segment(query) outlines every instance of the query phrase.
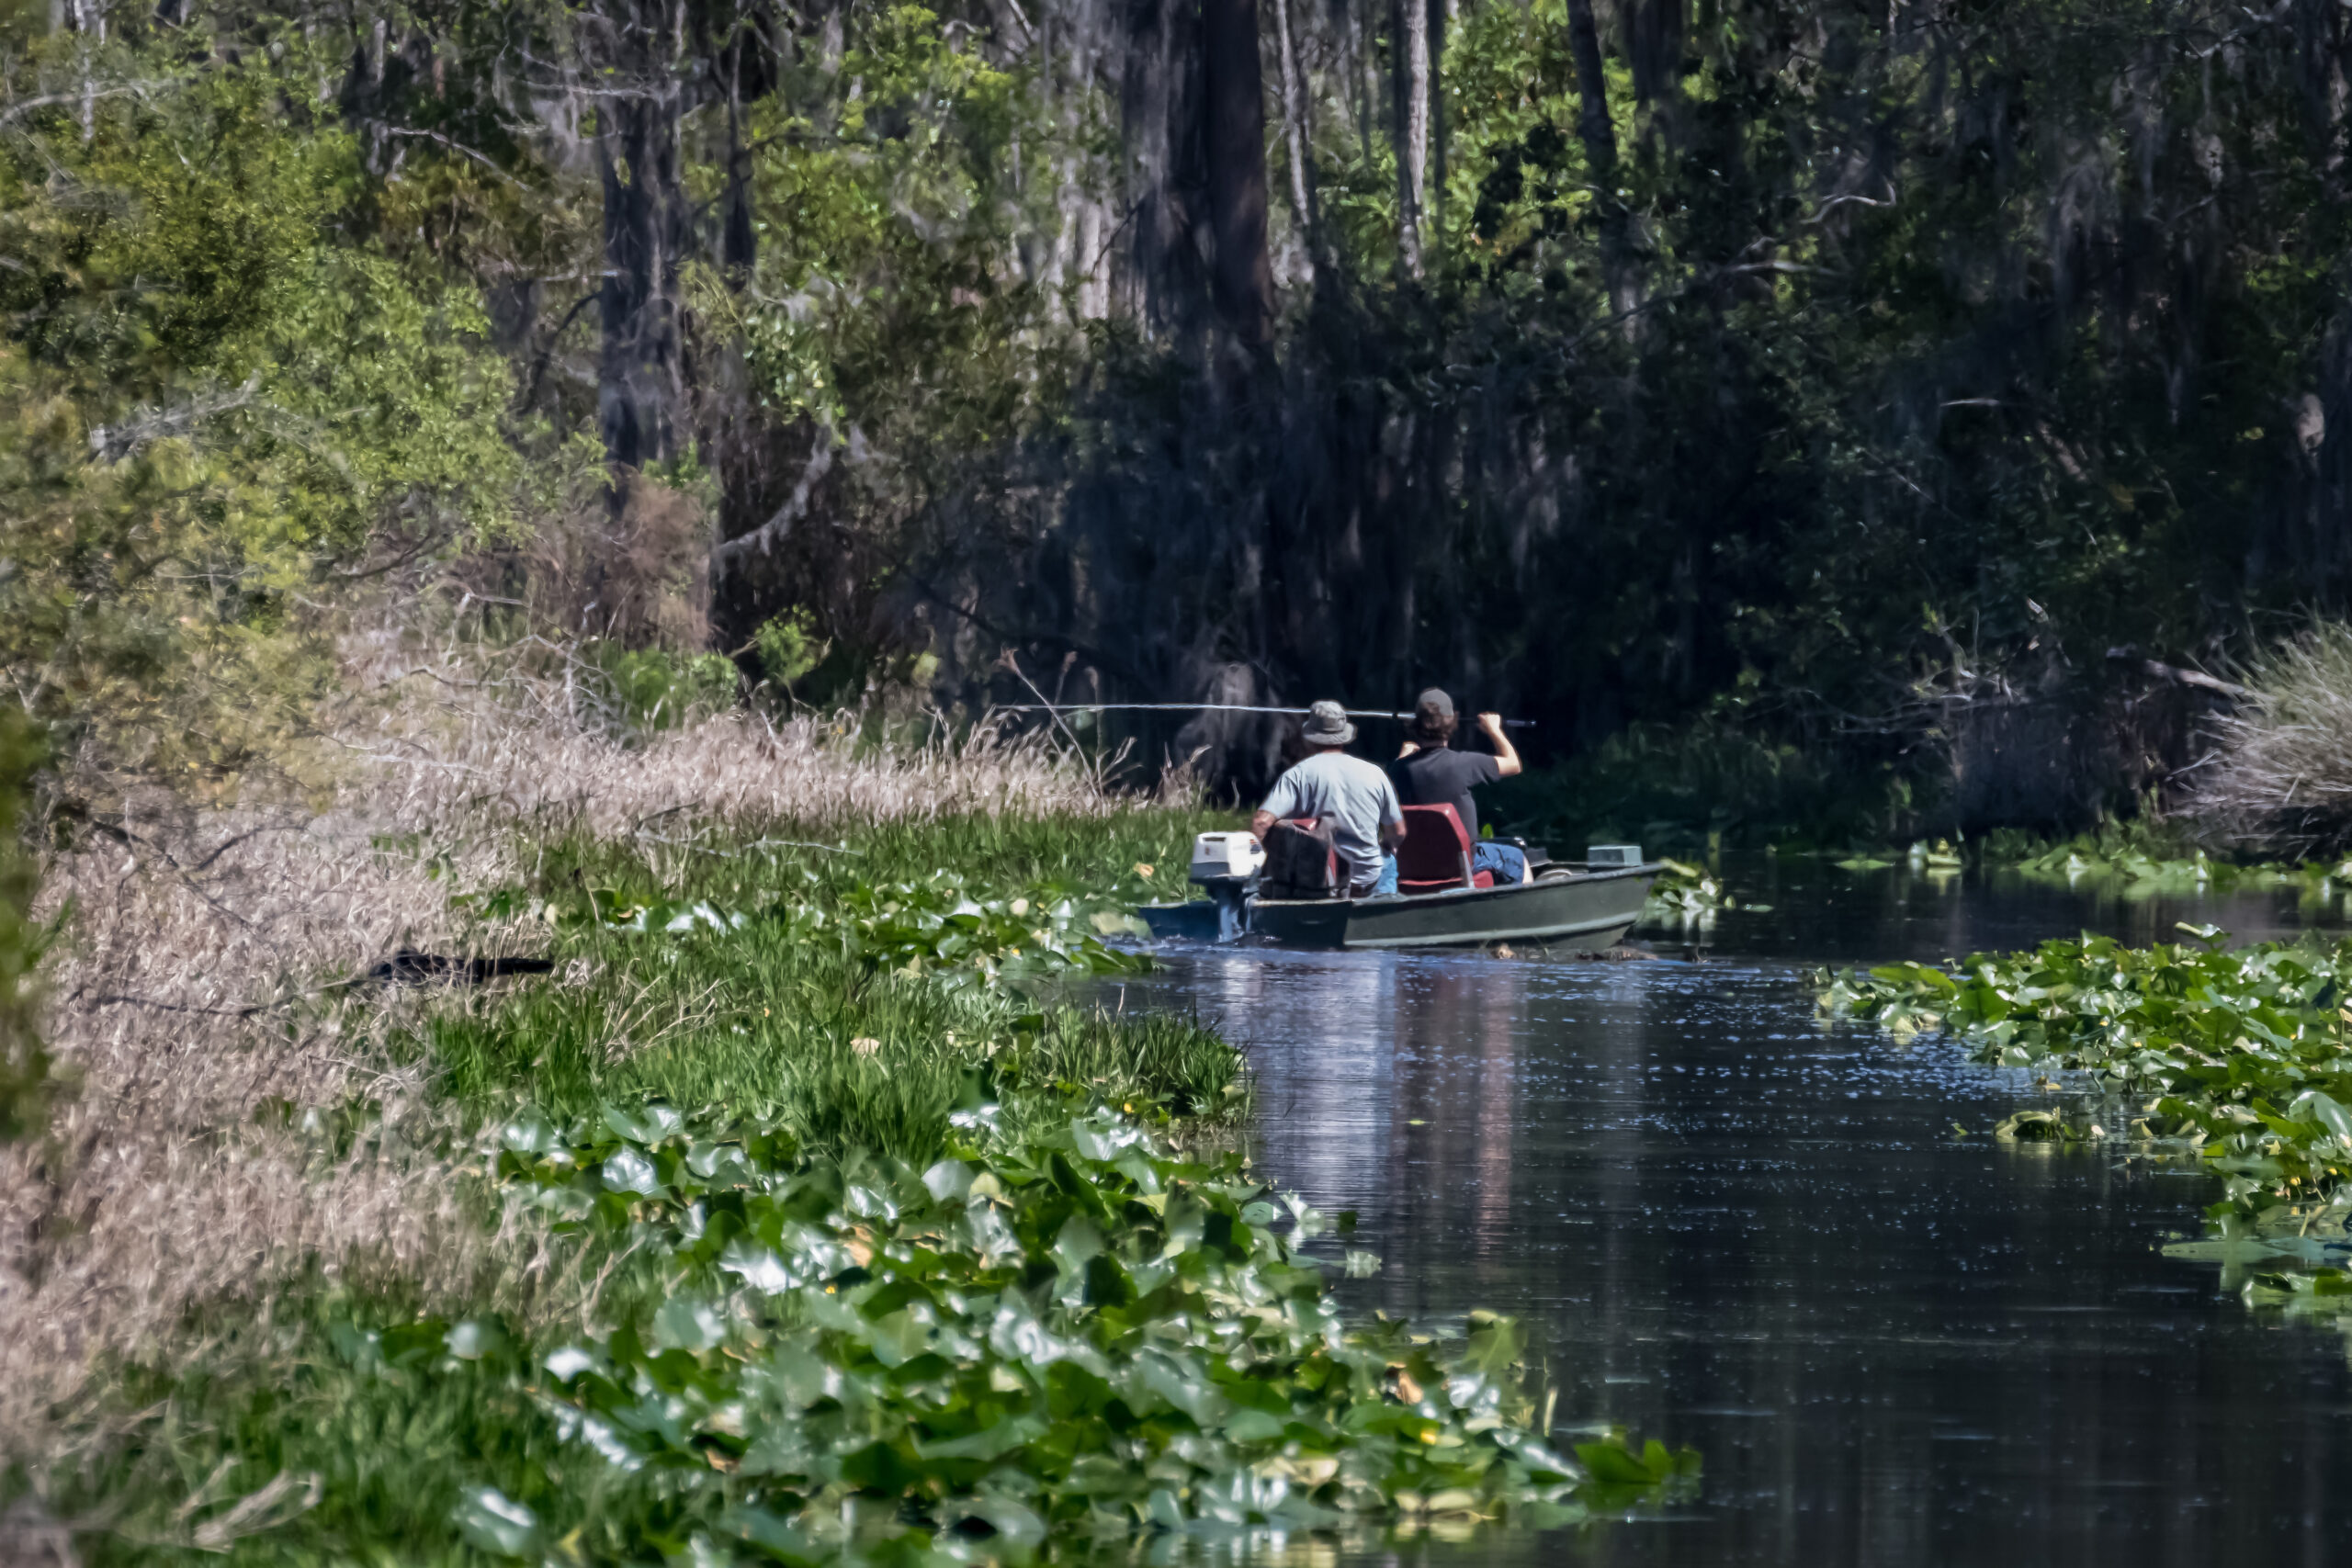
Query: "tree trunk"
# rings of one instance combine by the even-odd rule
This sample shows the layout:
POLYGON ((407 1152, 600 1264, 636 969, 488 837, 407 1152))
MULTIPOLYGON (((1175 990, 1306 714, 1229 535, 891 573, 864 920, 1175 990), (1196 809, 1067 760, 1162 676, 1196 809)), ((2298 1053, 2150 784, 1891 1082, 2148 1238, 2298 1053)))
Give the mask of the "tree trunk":
POLYGON ((1402 48, 1398 223, 1400 254, 1407 275, 1419 278, 1424 272, 1421 233, 1430 124, 1430 62, 1428 0, 1399 0, 1402 48))
POLYGON ((1295 51, 1289 18, 1288 0, 1272 0, 1283 101, 1285 148, 1288 164, 1290 197, 1307 255, 1310 281, 1313 275, 1317 237, 1312 206, 1306 150, 1308 141, 1304 76, 1295 51))
POLYGON ((680 181, 679 83, 661 61, 647 60, 648 67, 599 107, 596 146, 604 195, 605 277, 601 293, 603 340, 599 378, 599 422, 609 462, 635 469, 675 456, 683 392, 678 267, 690 236, 688 206, 680 181))
POLYGON ((1265 121, 1256 0, 1204 0, 1201 12, 1204 77, 1204 122, 1208 214, 1216 249, 1212 280, 1213 298, 1224 324, 1238 342, 1255 351, 1271 343, 1274 308, 1272 276, 1267 247, 1267 175, 1264 144, 1265 121))
POLYGON ((1620 316, 1629 315, 1638 302, 1632 276, 1627 210, 1619 192, 1618 152, 1608 106, 1605 73, 1591 0, 1567 0, 1569 32, 1580 104, 1577 131, 1587 154, 1600 219, 1602 270, 1612 310, 1620 316))
POLYGON ((1127 265, 1119 269, 1117 297, 1121 312, 1155 333, 1188 337, 1194 327, 1199 283, 1190 235, 1192 224, 1175 176, 1179 138, 1174 134, 1185 100, 1179 71, 1192 41, 1177 0, 1128 0, 1122 75, 1122 147, 1126 181, 1127 265))

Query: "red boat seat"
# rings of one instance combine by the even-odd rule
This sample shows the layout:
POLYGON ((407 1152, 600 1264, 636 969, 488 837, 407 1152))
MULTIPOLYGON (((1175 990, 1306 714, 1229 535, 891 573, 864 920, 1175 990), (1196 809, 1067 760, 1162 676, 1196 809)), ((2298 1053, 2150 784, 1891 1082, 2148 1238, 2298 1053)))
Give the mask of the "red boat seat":
POLYGON ((1398 848, 1398 892, 1408 895, 1466 887, 1487 888, 1494 886, 1491 872, 1472 872, 1472 840, 1452 804, 1403 807, 1408 833, 1398 848))

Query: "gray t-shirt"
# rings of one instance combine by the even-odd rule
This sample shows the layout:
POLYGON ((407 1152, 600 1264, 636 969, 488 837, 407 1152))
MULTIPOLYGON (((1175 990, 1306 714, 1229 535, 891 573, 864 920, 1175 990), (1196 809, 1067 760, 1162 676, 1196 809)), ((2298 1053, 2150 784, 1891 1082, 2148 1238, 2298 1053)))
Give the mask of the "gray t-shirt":
POLYGON ((1384 863, 1378 835, 1382 826, 1401 827, 1404 819, 1396 793, 1386 773, 1375 765, 1334 749, 1317 751, 1290 769, 1279 778, 1261 807, 1278 819, 1310 817, 1330 821, 1337 847, 1349 870, 1351 894, 1368 893, 1377 882, 1384 863))

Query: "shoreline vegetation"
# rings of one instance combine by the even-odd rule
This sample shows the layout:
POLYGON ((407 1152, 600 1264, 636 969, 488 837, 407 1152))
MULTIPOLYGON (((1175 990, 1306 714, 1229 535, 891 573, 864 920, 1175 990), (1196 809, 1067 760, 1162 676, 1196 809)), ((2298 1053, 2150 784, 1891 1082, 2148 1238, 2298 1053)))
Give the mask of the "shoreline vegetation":
POLYGON ((1201 1020, 1057 1001, 1055 980, 1135 968, 1124 910, 1168 882, 1205 816, 1179 791, 1138 798, 1037 740, 892 745, 836 723, 712 711, 624 733, 564 704, 560 672, 368 657, 377 699, 322 738, 306 795, 205 807, 150 792, 47 855, 33 931, 50 932, 44 1045, 58 1064, 42 1124, 0 1149, 0 1431, 6 1431, 6 1545, 89 1562, 208 1558, 596 1561, 1022 1561, 1106 1531, 1462 1531, 1500 1519, 1561 1524, 1687 1492, 1696 1457, 1593 1429, 1555 1451, 1555 1413, 1517 1324, 1478 1314, 1443 1332, 1342 1317, 1325 1282, 1378 1264, 1233 1151, 1249 1102, 1246 1060, 1201 1020))

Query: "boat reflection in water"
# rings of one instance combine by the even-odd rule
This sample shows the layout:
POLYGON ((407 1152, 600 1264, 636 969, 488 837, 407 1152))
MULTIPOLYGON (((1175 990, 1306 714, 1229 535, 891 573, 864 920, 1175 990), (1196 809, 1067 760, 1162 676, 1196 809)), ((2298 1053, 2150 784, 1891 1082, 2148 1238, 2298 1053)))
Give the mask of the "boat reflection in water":
MULTIPOLYGON (((2213 1188, 2202 1176, 2090 1152, 2070 1156, 1996 1145, 1983 1131, 2036 1094, 2028 1076, 1973 1066, 1950 1043, 1823 1027, 1794 963, 1567 963, 1458 953, 1340 953, 1169 944, 1164 972, 1127 982, 1129 1003, 1197 1010, 1250 1049, 1259 1082, 1253 1154, 1267 1179, 1362 1222, 1346 1245, 1381 1255, 1378 1273, 1338 1285, 1343 1303, 1443 1324, 1477 1306, 1521 1315, 1558 1393, 1561 1422, 1612 1421, 1704 1453, 1702 1500, 1669 1523, 1612 1524, 1566 1539, 1504 1534, 1430 1556, 1465 1562, 1909 1564, 2352 1560, 2352 1377, 2339 1334, 2266 1323, 2221 1292, 2214 1270, 2164 1258, 2158 1244, 2195 1226, 2213 1188)), ((1968 917, 2030 925, 2024 910, 1968 917)))

